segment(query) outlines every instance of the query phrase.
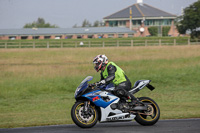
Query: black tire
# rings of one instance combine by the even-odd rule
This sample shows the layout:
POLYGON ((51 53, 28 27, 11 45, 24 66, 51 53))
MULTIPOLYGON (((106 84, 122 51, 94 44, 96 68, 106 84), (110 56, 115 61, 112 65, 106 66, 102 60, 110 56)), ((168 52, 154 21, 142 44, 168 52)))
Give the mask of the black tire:
POLYGON ((73 105, 73 106, 71 110, 71 115, 72 119, 76 125, 82 128, 90 128, 92 127, 97 123, 98 119, 98 113, 95 107, 90 105, 89 109, 92 111, 93 111, 93 115, 89 116, 89 118, 83 118, 82 112, 84 104, 84 102, 79 102, 81 101, 77 102, 73 105))
POLYGON ((141 97, 138 99, 144 103, 152 103, 148 105, 149 107, 149 112, 145 111, 147 112, 145 112, 144 111, 140 113, 147 113, 152 114, 150 115, 137 114, 135 118, 136 122, 137 122, 142 125, 146 126, 150 126, 153 125, 159 120, 160 116, 160 111, 159 107, 155 101, 150 98, 146 97, 141 97))

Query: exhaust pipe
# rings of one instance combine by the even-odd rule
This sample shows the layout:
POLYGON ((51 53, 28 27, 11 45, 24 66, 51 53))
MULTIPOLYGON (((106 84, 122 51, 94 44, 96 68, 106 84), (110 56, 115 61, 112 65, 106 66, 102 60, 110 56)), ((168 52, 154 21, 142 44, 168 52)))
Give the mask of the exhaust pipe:
POLYGON ((147 109, 147 107, 145 106, 137 106, 133 108, 130 110, 137 111, 146 111, 147 109))

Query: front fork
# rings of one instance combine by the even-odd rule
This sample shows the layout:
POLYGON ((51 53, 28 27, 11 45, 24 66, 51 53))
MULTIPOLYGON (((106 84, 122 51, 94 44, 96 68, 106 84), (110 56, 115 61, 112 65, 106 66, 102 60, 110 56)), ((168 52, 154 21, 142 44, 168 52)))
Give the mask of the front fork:
POLYGON ((85 101, 84 104, 84 109, 83 107, 84 112, 88 112, 90 104, 90 101, 85 101))

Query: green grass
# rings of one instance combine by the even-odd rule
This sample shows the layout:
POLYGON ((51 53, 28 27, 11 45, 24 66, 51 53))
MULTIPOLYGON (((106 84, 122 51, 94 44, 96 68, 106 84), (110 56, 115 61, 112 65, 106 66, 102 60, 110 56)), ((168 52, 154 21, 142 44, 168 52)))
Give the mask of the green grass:
POLYGON ((151 47, 140 47, 100 48, 88 48, 66 49, 18 49, 0 50, 0 128, 4 128, 30 126, 44 125, 61 124, 71 124, 72 122, 70 114, 71 108, 75 101, 74 98, 74 91, 81 81, 88 75, 94 76, 93 82, 98 81, 100 77, 93 68, 92 61, 97 54, 103 53, 107 55, 109 59, 115 62, 122 67, 132 82, 132 85, 136 80, 147 79, 152 80, 152 83, 156 88, 153 92, 145 88, 136 94, 137 97, 144 96, 150 97, 156 101, 160 107, 161 111, 161 119, 166 119, 189 118, 200 117, 200 70, 200 46, 179 46, 157 47, 153 46, 151 47))

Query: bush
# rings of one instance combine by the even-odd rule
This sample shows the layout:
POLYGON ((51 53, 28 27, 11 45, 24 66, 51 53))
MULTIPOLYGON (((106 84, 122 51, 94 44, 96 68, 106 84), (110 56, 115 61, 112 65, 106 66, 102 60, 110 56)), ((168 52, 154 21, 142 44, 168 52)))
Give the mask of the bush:
MULTIPOLYGON (((152 35, 150 36, 158 36, 158 27, 149 27, 148 29, 150 34, 152 35)), ((168 26, 166 27, 162 27, 162 36, 168 36, 168 31, 169 33, 170 27, 168 26)))
POLYGON ((148 29, 150 34, 152 35, 150 36, 157 36, 158 34, 158 28, 156 27, 149 27, 148 29))
POLYGON ((162 36, 168 36, 168 31, 169 33, 170 27, 168 26, 166 27, 162 27, 162 36))

